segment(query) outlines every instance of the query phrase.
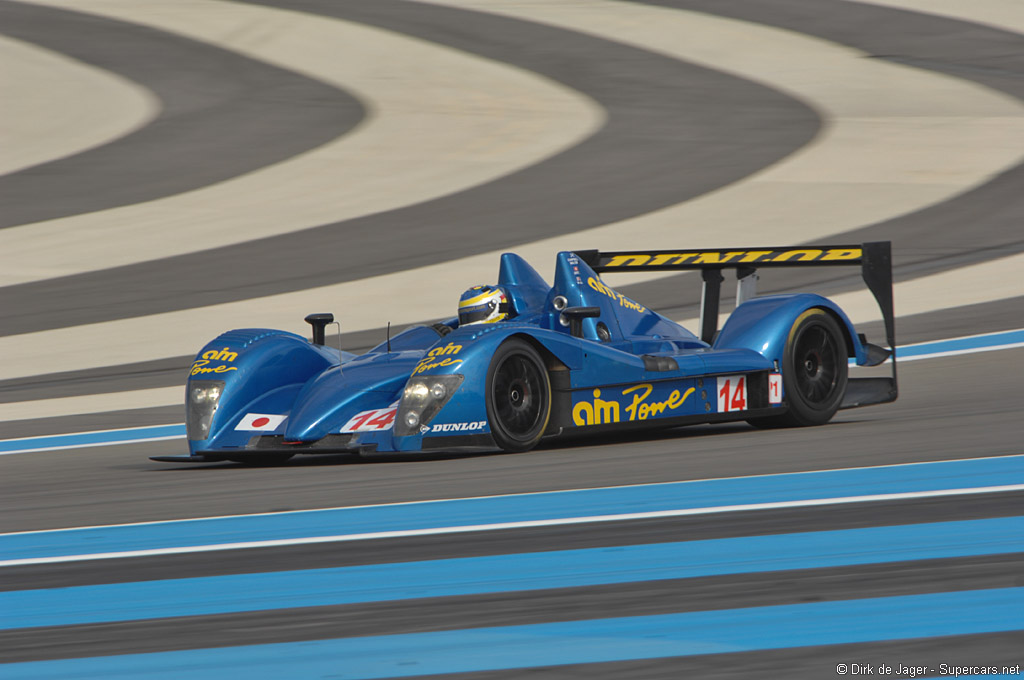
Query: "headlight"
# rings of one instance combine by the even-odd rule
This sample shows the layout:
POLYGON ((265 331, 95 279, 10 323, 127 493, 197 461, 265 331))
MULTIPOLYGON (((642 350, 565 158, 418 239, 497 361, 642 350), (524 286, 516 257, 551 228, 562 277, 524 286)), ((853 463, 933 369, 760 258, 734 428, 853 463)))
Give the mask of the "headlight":
POLYGON ((454 374, 438 376, 422 376, 410 378, 406 385, 399 404, 394 434, 398 436, 418 435, 420 427, 427 425, 455 393, 464 379, 464 375, 454 374))
POLYGON ((413 429, 417 427, 420 421, 418 411, 410 410, 404 414, 403 422, 407 425, 406 426, 413 429))
POLYGON ((429 389, 425 383, 417 381, 416 383, 410 382, 403 393, 403 399, 409 403, 424 403, 430 395, 429 389))
POLYGON ((190 440, 203 440, 208 438, 213 415, 216 410, 225 385, 225 381, 207 381, 193 380, 188 383, 186 402, 186 416, 187 435, 190 440))
POLYGON ((205 381, 212 384, 204 385, 200 383, 193 382, 190 387, 191 401, 198 404, 203 404, 209 402, 216 404, 219 399, 224 383, 220 381, 205 381))

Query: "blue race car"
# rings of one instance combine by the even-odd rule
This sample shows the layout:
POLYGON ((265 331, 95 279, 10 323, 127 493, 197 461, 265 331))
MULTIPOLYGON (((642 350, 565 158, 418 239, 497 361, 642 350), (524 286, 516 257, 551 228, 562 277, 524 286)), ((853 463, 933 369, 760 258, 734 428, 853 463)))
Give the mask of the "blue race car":
POLYGON ((243 329, 224 333, 200 350, 189 372, 186 403, 189 456, 154 457, 159 461, 204 462, 228 460, 261 464, 285 460, 296 454, 470 450, 521 452, 534 448, 543 438, 741 420, 760 427, 821 425, 839 409, 894 401, 897 396, 890 243, 876 242, 857 246, 617 252, 582 251, 558 253, 553 287, 517 254, 502 254, 497 285, 473 287, 461 297, 458 317, 437 324, 411 327, 359 356, 325 345, 325 330, 333 315, 311 314, 312 340, 281 330, 243 329), (813 293, 754 296, 758 269, 780 267, 858 265, 881 310, 888 349, 868 343, 834 302, 813 293), (699 336, 614 290, 601 279, 600 272, 701 270, 704 283, 699 336), (737 271, 737 306, 719 332, 717 328, 722 271, 737 271), (849 378, 848 359, 869 367, 891 360, 891 377, 849 378))

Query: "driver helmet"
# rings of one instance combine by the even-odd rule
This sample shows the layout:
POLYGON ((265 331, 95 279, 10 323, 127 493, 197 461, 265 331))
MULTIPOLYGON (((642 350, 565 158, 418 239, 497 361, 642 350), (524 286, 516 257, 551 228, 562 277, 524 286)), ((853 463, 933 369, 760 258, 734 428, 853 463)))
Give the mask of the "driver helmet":
POLYGON ((507 296, 499 286, 482 285, 471 288, 462 294, 458 307, 459 325, 464 326, 481 323, 495 323, 506 319, 510 316, 507 296))

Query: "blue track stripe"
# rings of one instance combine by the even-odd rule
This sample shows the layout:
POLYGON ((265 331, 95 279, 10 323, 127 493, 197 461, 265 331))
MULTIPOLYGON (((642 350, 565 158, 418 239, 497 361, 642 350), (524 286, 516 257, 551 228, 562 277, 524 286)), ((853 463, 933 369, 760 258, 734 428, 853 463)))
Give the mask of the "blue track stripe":
POLYGON ((259 573, 0 593, 0 629, 66 625, 345 604, 585 586, 746 573, 1024 552, 1024 517, 1005 518, 627 546, 266 573, 259 573))
POLYGON ((1024 484, 1024 456, 1016 456, 898 466, 708 480, 393 505, 361 507, 147 524, 0 535, 0 560, 24 559, 218 544, 436 528, 672 510, 895 493, 1024 484))
POLYGON ((369 637, 12 664, 2 666, 6 680, 85 678, 209 679, 219 680, 228 674, 250 680, 335 677, 367 679, 528 668, 542 666, 621 661, 905 639, 1024 630, 1024 588, 999 589, 633 617, 369 637))
POLYGON ((76 433, 8 440, 0 440, 0 454, 41 450, 123 443, 131 441, 157 440, 171 438, 186 437, 186 428, 182 423, 169 425, 76 433))
POLYGON ((928 342, 902 347, 898 347, 897 354, 898 359, 904 357, 918 357, 951 352, 960 352, 972 350, 977 350, 1024 343, 1024 329, 1013 330, 955 339, 928 342))

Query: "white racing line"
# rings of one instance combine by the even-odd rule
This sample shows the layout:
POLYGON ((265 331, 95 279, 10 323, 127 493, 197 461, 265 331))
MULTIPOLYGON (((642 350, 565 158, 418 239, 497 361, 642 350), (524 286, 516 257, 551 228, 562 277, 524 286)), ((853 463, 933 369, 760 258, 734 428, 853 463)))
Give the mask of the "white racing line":
MULTIPOLYGON (((304 545, 418 536, 640 520, 753 511, 964 496, 1024 491, 1024 484, 1008 483, 993 485, 982 482, 991 479, 991 475, 974 476, 977 485, 950 488, 942 473, 952 466, 963 470, 963 464, 984 468, 993 463, 1014 465, 1020 457, 1012 455, 1003 457, 948 460, 680 481, 417 501, 240 515, 187 518, 134 523, 61 528, 0 534, 0 539, 24 543, 26 539, 40 541, 36 549, 65 534, 68 538, 59 554, 0 560, 0 568, 4 567, 258 548, 304 545), (387 511, 402 507, 422 510, 408 515, 424 518, 431 524, 431 506, 452 503, 486 503, 499 499, 530 502, 530 496, 539 499, 540 510, 531 511, 533 518, 525 520, 461 525, 445 524, 389 530, 291 537, 280 536, 291 532, 288 526, 300 526, 304 517, 321 518, 351 511, 387 511), (641 496, 648 490, 676 487, 680 489, 679 497, 686 497, 685 489, 699 489, 706 484, 743 482, 770 485, 774 482, 797 478, 811 480, 822 475, 835 482, 829 487, 842 492, 850 487, 837 480, 844 474, 860 475, 878 472, 904 481, 907 474, 917 473, 916 490, 876 492, 877 486, 863 482, 855 487, 861 494, 800 498, 792 497, 763 502, 740 504, 717 504, 713 501, 688 507, 657 507, 661 502, 644 503, 641 496), (616 491, 640 492, 632 508, 647 507, 651 510, 565 517, 544 517, 545 499, 616 491), (197 537, 209 536, 211 532, 224 533, 211 524, 223 520, 259 521, 263 518, 276 521, 278 537, 264 540, 207 544, 197 537), (111 552, 88 551, 87 531, 111 532, 148 528, 152 544, 165 544, 159 547, 111 552), (70 552, 76 544, 85 552, 70 552)), ((94 534, 93 540, 104 540, 101 536, 94 534)), ((885 486, 895 488, 891 479, 885 486)), ((122 542, 131 538, 122 533, 122 542)), ((343 520, 332 524, 345 525, 343 520)))
POLYGON ((3 104, 2 124, 0 128, 0 175, 11 173, 108 143, 148 124, 160 111, 160 102, 151 91, 118 75, 38 46, 0 35, 0 100, 3 104))
MULTIPOLYGON (((629 220, 523 246, 516 250, 546 272, 556 250, 579 247, 616 248, 730 246, 764 242, 768 233, 776 243, 827 240, 830 235, 919 209, 973 188, 1020 161, 1024 141, 1024 106, 1015 99, 960 79, 872 59, 857 50, 782 30, 690 12, 599 0, 560 3, 532 0, 496 4, 467 0, 463 2, 437 2, 554 25, 637 46, 754 80, 799 98, 817 110, 826 122, 821 134, 808 146, 757 174, 699 198, 629 220)), ((0 352, 9 359, 0 371, 0 379, 107 366, 188 354, 228 327, 252 324, 305 331, 300 319, 307 310, 333 309, 347 332, 451 314, 458 295, 467 285, 492 280, 497 273, 497 251, 394 274, 305 291, 183 311, 0 338, 0 352), (369 300, 389 299, 389 305, 365 305, 369 300), (421 293, 429 281, 430 296, 421 293)), ((305 72, 291 51, 303 52, 311 30, 366 30, 329 20, 260 9, 241 30, 235 12, 257 9, 211 0, 194 0, 182 11, 164 2, 130 3, 123 0, 34 0, 136 20, 194 37, 202 29, 206 39, 305 72), (192 10, 211 7, 208 28, 199 28, 192 10), (270 43, 278 47, 273 55, 255 51, 270 43)), ((904 315, 1024 295, 1024 279, 1006 274, 1020 270, 1024 256, 1019 255, 896 284, 897 313, 904 315)), ((233 204, 230 209, 205 205, 202 227, 222 225, 227 239, 236 238, 239 223, 249 227, 255 211, 233 204)), ((871 295, 836 296, 856 321, 878 317, 871 295)), ((181 226, 155 202, 124 208, 137 211, 143 226, 165 219, 170 232, 181 226)), ((255 174, 295 169, 291 183, 304 183, 311 167, 296 168, 297 158, 255 174)), ((997 23, 1004 13, 1013 14, 1008 3, 992 0, 983 3, 997 23)), ((359 93, 357 74, 332 74, 337 85, 359 93)), ((136 401, 105 395, 103 409, 136 407, 136 401)), ((24 230, 26 243, 64 233, 34 230, 24 230)), ((367 135, 389 112, 382 107, 365 126, 367 135)), ((390 36, 392 49, 404 51, 413 41, 390 36)), ((556 108, 577 100, 550 92, 556 108)), ((379 32, 357 44, 371 51, 379 32)), ((179 216, 181 224, 196 222, 196 213, 179 216)), ((568 131, 578 138, 590 128, 568 131)), ((589 112, 591 125, 601 117, 589 112)))
POLYGON ((346 542, 496 531, 629 521, 636 521, 745 512, 806 508, 859 503, 874 503, 981 495, 1024 491, 1024 484, 983 487, 971 487, 933 491, 890 493, 803 500, 740 504, 700 508, 585 516, 443 527, 329 535, 288 539, 278 539, 158 548, 31 558, 0 560, 0 568, 33 565, 213 552, 346 542))

